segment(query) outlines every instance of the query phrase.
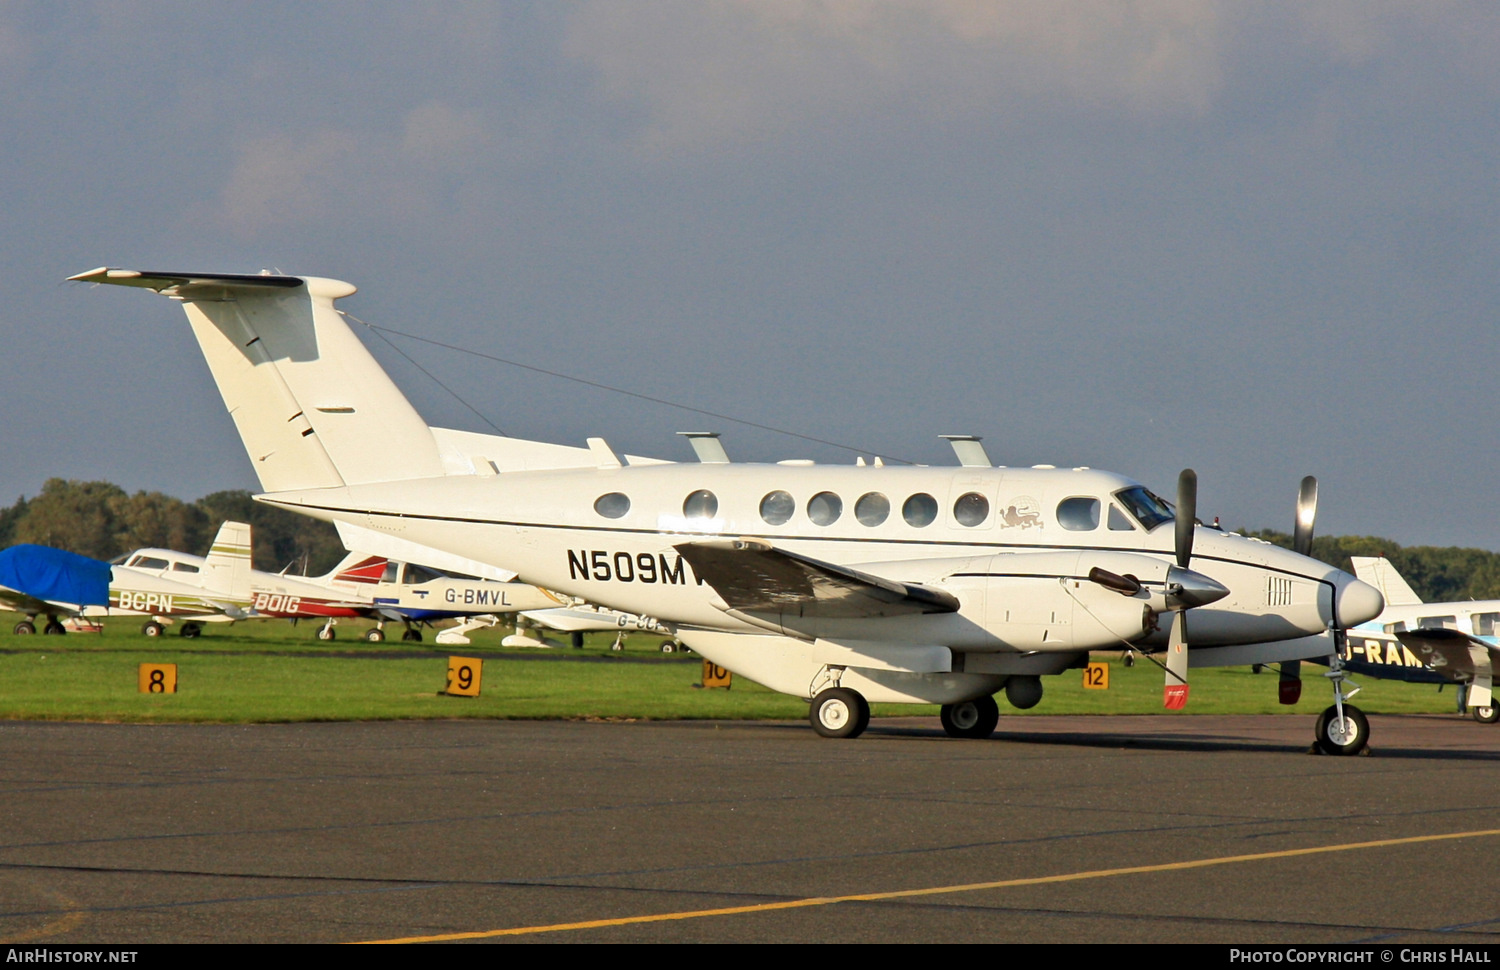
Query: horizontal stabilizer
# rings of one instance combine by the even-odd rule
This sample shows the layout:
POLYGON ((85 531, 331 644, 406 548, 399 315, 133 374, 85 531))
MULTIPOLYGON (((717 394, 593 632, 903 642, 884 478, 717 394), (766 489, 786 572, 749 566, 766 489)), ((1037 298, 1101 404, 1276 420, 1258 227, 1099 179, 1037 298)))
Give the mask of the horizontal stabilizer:
POLYGON ((731 610, 828 618, 862 618, 959 611, 958 599, 946 591, 890 580, 778 549, 761 540, 736 539, 685 543, 674 546, 701 579, 715 590, 731 610))

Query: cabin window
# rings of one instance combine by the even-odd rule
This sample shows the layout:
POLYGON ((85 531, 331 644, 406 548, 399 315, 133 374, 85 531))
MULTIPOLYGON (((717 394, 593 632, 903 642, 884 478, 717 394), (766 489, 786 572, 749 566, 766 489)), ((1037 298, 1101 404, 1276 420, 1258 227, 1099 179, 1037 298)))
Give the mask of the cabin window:
POLYGON ((1491 637, 1496 635, 1497 621, 1500 621, 1500 613, 1491 612, 1471 614, 1473 635, 1491 637))
POLYGON ((1114 495, 1148 532, 1164 522, 1173 521, 1175 517, 1172 508, 1162 499, 1140 485, 1119 492, 1114 495))
POLYGON ((398 582, 400 564, 396 562, 387 561, 379 583, 394 584, 398 582))
POLYGON ((1112 531, 1133 531, 1133 526, 1129 517, 1116 505, 1111 503, 1109 507, 1108 528, 1112 531))
POLYGON ((1071 531, 1092 531, 1098 527, 1100 519, 1100 500, 1089 497, 1075 497, 1063 500, 1058 506, 1056 515, 1058 523, 1065 529, 1071 531))
POLYGON ((789 521, 795 513, 795 500, 788 492, 781 490, 775 490, 765 495, 761 501, 759 509, 763 521, 770 525, 782 525, 789 521))
POLYGON ((410 585, 429 583, 442 578, 442 574, 434 570, 415 564, 407 564, 403 574, 403 584, 410 585))
POLYGON ((169 562, 163 559, 146 556, 137 556, 129 565, 141 569, 165 569, 169 566, 169 562))
POLYGON ((860 497, 855 506, 855 514, 858 521, 863 525, 869 527, 875 527, 884 523, 890 514, 890 501, 885 495, 875 492, 870 492, 860 497))
POLYGON ((595 511, 603 517, 611 519, 621 518, 629 512, 631 505, 629 498, 624 493, 612 492, 600 496, 594 504, 595 511))
POLYGON ((1384 625, 1384 632, 1388 634, 1394 634, 1400 632, 1407 632, 1407 624, 1403 621, 1396 622, 1384 625))
POLYGON ((199 567, 190 563, 180 562, 173 562, 172 567, 173 571, 191 573, 195 574, 199 572, 199 567))
POLYGON ((1420 630, 1427 629, 1457 629, 1456 615, 1434 615, 1436 616, 1419 617, 1416 621, 1416 629, 1420 630))
POLYGON ((808 502, 807 513, 810 519, 816 524, 822 526, 830 525, 838 520, 842 512, 842 502, 838 495, 831 492, 820 492, 812 497, 808 502))
POLYGON ((716 516, 718 509, 718 504, 716 496, 708 490, 698 490, 691 493, 685 500, 683 506, 683 512, 685 517, 690 520, 710 520, 716 516))
POLYGON ((954 506, 954 515, 958 522, 967 527, 976 527, 980 525, 989 517, 989 503, 986 497, 978 493, 970 492, 964 494, 957 499, 954 506))
POLYGON ((938 506, 936 501, 931 495, 924 493, 915 493, 904 502, 902 510, 904 519, 909 525, 919 528, 930 525, 937 518, 938 506))

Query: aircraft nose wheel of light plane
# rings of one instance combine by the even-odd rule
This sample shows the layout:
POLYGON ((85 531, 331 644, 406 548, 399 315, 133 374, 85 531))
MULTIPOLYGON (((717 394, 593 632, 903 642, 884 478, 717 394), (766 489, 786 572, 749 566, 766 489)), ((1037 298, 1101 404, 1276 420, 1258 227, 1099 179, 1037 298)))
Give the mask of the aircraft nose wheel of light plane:
POLYGON ((145 623, 142 627, 142 634, 152 638, 159 637, 164 633, 164 629, 163 625, 153 620, 145 623))
POLYGON ((317 639, 324 641, 332 641, 337 637, 331 620, 317 630, 317 639))
POLYGON ((1491 703, 1490 705, 1476 706, 1472 709, 1472 716, 1475 721, 1484 724, 1493 724, 1500 720, 1500 705, 1491 703))
POLYGON ((868 726, 870 714, 868 703, 855 691, 843 688, 830 688, 819 693, 812 701, 810 719, 813 728, 820 736, 832 738, 853 738, 859 736, 868 726))
POLYGON ((31 635, 35 634, 35 627, 33 623, 29 621, 19 621, 13 628, 13 633, 17 635, 31 635))
POLYGON ((364 633, 364 641, 377 643, 385 641, 385 635, 383 631, 377 628, 373 628, 364 633))
POLYGON ((977 699, 940 707, 940 719, 944 730, 951 738, 984 739, 991 735, 998 723, 999 715, 998 704, 991 695, 977 699))
POLYGON ((67 632, 61 623, 55 620, 51 620, 45 626, 43 631, 45 635, 62 635, 67 632))
POLYGON ((1321 753, 1331 755, 1355 755, 1366 747, 1369 737, 1369 723, 1363 711, 1347 703, 1342 705, 1342 717, 1336 706, 1331 706, 1322 712, 1316 724, 1316 745, 1321 753))

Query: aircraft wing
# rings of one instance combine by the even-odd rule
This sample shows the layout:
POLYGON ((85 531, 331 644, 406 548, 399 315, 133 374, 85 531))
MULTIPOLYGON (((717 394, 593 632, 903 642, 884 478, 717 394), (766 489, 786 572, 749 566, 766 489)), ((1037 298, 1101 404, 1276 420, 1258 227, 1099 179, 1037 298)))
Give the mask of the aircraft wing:
POLYGON ((825 618, 855 618, 957 612, 960 605, 956 597, 946 591, 889 580, 843 566, 834 565, 783 550, 757 539, 735 539, 683 543, 675 547, 702 581, 710 585, 731 610, 755 613, 772 613, 825 618))
POLYGON ((1494 667, 1500 660, 1500 649, 1484 640, 1451 629, 1428 629, 1400 632, 1396 634, 1403 645, 1410 649, 1433 670, 1452 681, 1470 684, 1469 701, 1470 706, 1489 706, 1494 667))

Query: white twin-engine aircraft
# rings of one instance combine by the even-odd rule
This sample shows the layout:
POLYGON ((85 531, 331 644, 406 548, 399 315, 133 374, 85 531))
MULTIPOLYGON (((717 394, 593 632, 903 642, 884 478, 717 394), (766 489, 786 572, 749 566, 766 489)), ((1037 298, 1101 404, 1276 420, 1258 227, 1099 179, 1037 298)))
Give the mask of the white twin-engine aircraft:
MULTIPOLYGON (((811 699, 811 724, 821 735, 853 738, 867 726, 870 701, 937 703, 950 736, 988 737, 998 721, 997 691, 1019 708, 1037 703, 1043 677, 1083 665, 1091 649, 1167 647, 1166 706, 1186 702, 1188 666, 1282 662, 1282 698, 1296 700, 1298 660, 1336 656, 1341 630, 1377 616, 1383 604, 1375 588, 1302 554, 1195 524, 1196 476, 1183 472, 1175 509, 1134 481, 1103 471, 993 468, 976 438, 955 438, 959 467, 731 463, 713 435, 691 435, 699 462, 683 464, 616 454, 601 438, 582 448, 428 427, 349 328, 333 301, 356 292, 350 283, 313 277, 158 273, 99 268, 73 280, 148 288, 181 303, 264 488, 263 501, 336 523, 346 546, 439 568, 524 581, 661 621, 704 658, 774 689, 811 699)), ((1369 729, 1334 677, 1334 704, 1319 721, 1319 747, 1348 755, 1365 747, 1369 729)), ((1309 548, 1315 493, 1309 478, 1298 506, 1298 547, 1309 548)))

